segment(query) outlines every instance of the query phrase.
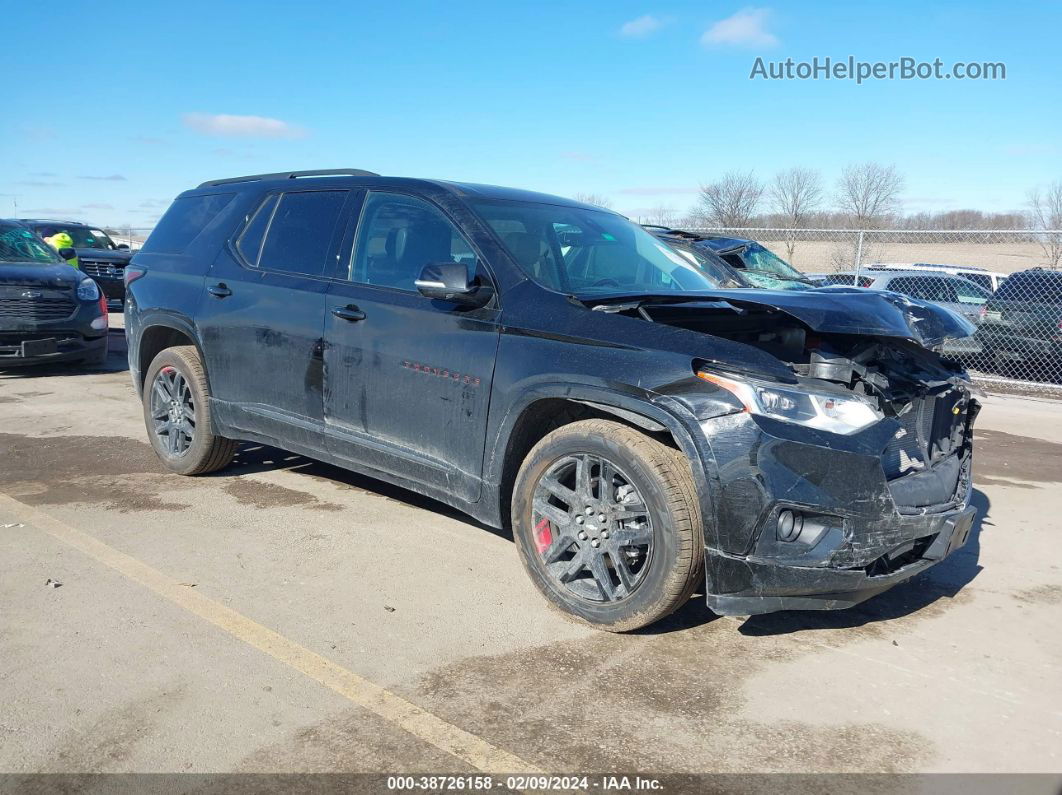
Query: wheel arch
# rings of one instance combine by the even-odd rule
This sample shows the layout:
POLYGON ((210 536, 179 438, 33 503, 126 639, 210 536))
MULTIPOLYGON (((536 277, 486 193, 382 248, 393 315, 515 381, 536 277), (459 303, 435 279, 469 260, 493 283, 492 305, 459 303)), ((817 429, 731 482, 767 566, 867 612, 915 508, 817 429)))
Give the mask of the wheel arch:
POLYGON ((204 367, 209 389, 209 373, 206 369, 206 361, 196 332, 191 322, 183 318, 167 314, 156 314, 142 317, 135 350, 130 350, 131 365, 135 366, 135 385, 140 393, 143 389, 144 374, 156 356, 164 349, 184 345, 190 345, 196 348, 204 367))
POLYGON ((551 388, 541 388, 525 395, 519 406, 510 411, 497 436, 486 469, 490 482, 495 485, 498 515, 503 526, 508 526, 513 487, 520 467, 533 446, 552 430, 575 421, 596 417, 618 421, 680 450, 689 462, 697 490, 702 519, 702 529, 706 539, 714 522, 710 492, 712 481, 704 461, 714 461, 708 441, 703 435, 691 432, 688 425, 697 423, 691 414, 687 419, 679 404, 670 405, 666 397, 658 403, 638 397, 589 388, 580 391, 568 383, 551 388))

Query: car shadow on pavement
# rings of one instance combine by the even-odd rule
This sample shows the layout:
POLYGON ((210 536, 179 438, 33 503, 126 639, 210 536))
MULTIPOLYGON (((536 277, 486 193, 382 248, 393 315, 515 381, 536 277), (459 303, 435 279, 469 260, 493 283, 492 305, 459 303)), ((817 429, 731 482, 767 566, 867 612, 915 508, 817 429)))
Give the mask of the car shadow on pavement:
MULTIPOLYGON (((981 572, 979 539, 983 528, 993 526, 989 518, 990 501, 985 493, 975 489, 970 504, 977 509, 977 516, 965 547, 928 571, 853 608, 835 611, 788 611, 746 618, 739 631, 746 636, 770 636, 810 630, 847 629, 915 614, 945 598, 952 599, 981 572)), ((245 442, 240 448, 232 464, 223 470, 203 477, 223 479, 264 472, 284 470, 303 476, 322 480, 447 517, 512 541, 512 530, 490 527, 441 502, 380 480, 266 445, 245 442)), ((710 623, 720 618, 706 607, 702 587, 688 602, 671 615, 630 635, 658 635, 687 630, 710 623)))
POLYGON ((116 333, 112 329, 108 342, 108 356, 106 362, 101 365, 85 365, 78 362, 58 362, 54 364, 24 365, 9 367, 0 364, 0 379, 26 379, 46 377, 59 377, 93 375, 128 371, 127 351, 124 333, 116 333))
POLYGON ((952 599, 980 573, 980 534, 985 527, 994 527, 989 514, 991 502, 984 492, 974 488, 970 504, 977 509, 977 516, 965 546, 932 568, 908 581, 851 608, 835 611, 789 611, 749 617, 738 631, 747 636, 782 635, 798 631, 844 629, 900 618, 918 613, 937 604, 942 599, 952 599))
POLYGON ((285 470, 308 477, 320 479, 447 517, 512 541, 513 537, 511 531, 488 526, 466 514, 443 503, 399 486, 395 486, 384 481, 276 448, 255 443, 241 445, 234 461, 223 470, 204 477, 221 478, 278 470, 285 470))

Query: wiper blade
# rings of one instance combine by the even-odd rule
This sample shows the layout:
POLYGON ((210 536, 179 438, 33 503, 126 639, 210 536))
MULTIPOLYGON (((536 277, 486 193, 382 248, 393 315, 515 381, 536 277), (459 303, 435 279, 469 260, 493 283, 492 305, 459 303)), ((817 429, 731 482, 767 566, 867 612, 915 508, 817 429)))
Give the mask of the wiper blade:
POLYGON ((586 298, 581 300, 588 304, 592 303, 591 310, 609 313, 617 313, 627 311, 638 310, 645 305, 698 303, 707 306, 730 309, 737 312, 742 311, 725 299, 714 295, 699 295, 695 294, 675 295, 650 295, 636 296, 615 296, 599 299, 586 298))

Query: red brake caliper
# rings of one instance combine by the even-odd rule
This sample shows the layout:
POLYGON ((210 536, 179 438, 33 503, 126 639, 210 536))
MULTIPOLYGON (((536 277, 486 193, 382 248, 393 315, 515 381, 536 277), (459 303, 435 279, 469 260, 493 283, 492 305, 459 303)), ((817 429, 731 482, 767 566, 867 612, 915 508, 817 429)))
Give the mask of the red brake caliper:
POLYGON ((542 518, 535 528, 535 540, 537 549, 540 555, 545 553, 547 549, 551 546, 553 538, 551 529, 548 518, 542 518))

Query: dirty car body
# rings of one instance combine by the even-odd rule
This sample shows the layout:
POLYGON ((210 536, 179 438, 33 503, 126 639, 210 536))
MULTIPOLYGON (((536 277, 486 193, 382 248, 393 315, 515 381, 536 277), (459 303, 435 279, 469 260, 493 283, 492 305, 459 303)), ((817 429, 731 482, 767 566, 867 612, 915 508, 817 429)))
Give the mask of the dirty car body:
POLYGON ((415 489, 498 527, 508 523, 517 470, 537 441, 572 418, 607 417, 681 452, 695 483, 707 602, 719 614, 751 614, 786 609, 833 609, 855 604, 924 570, 963 544, 974 517, 969 505, 972 425, 978 406, 962 367, 934 352, 945 340, 969 335, 973 326, 952 313, 924 302, 852 289, 788 291, 718 289, 686 259, 614 213, 552 196, 486 186, 360 174, 270 175, 209 183, 182 194, 129 267, 127 322, 131 376, 141 392, 152 360, 171 345, 194 347, 207 370, 213 426, 225 437, 271 444, 415 489), (400 234, 373 237, 363 229, 380 201, 428 206, 453 227, 452 265, 464 265, 481 293, 475 304, 418 294, 416 272, 395 274, 395 267, 421 266, 400 234), (266 211, 277 225, 289 193, 330 192, 319 267, 301 275, 293 265, 263 268, 270 239, 246 253, 266 211), (367 261, 385 263, 386 285, 357 275, 367 261))

